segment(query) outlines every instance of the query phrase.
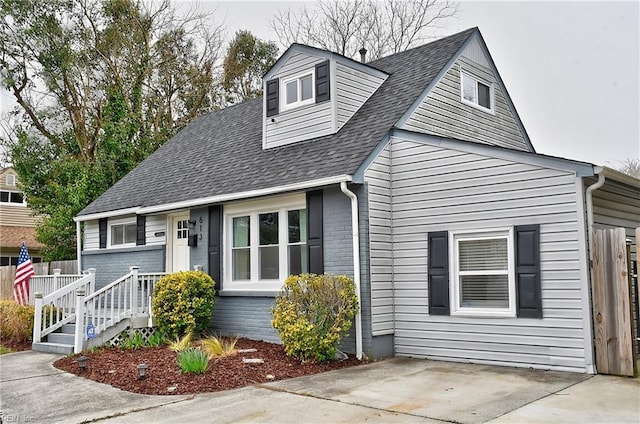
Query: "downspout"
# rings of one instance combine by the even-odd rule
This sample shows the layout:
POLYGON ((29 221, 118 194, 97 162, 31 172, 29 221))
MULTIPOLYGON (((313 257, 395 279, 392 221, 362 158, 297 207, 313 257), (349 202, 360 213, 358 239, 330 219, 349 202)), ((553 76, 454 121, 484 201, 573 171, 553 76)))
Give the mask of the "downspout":
POLYGON ((82 274, 81 255, 82 250, 81 241, 81 223, 80 221, 76 221, 76 235, 77 241, 76 239, 77 249, 76 247, 77 253, 77 272, 79 275, 82 274))
POLYGON ((598 181, 591 185, 586 189, 586 196, 587 218, 588 231, 589 243, 589 259, 590 261, 589 265, 591 272, 591 278, 593 282, 593 275, 592 271, 593 263, 593 227, 594 223, 593 210, 593 206, 592 193, 603 186, 605 182, 605 177, 601 172, 598 176, 598 181))
POLYGON ((362 343, 362 327, 361 304, 360 279, 360 263, 359 240, 358 200, 356 194, 348 189, 346 181, 342 181, 340 184, 341 191, 351 200, 352 229, 353 268, 355 289, 358 302, 358 309, 355 321, 356 327, 356 355, 358 359, 362 359, 363 350, 362 343))

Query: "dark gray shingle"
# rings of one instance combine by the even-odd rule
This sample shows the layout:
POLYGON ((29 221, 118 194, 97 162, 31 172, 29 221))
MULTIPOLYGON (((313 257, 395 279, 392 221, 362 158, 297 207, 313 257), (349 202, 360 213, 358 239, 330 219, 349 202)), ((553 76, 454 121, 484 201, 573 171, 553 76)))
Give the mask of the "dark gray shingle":
POLYGON ((140 206, 144 207, 279 186, 347 174, 353 174, 370 153, 476 29, 473 28, 413 49, 373 61, 370 65, 391 75, 338 133, 264 151, 262 149, 262 99, 257 99, 206 114, 196 119, 97 199, 78 214, 84 215, 140 206))

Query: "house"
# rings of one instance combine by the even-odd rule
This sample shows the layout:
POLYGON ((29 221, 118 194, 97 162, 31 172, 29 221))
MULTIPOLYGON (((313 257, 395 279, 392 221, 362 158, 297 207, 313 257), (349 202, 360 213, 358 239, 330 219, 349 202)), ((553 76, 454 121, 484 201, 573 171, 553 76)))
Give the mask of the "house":
POLYGON ((76 216, 82 269, 95 268, 98 288, 120 277, 134 264, 143 272, 179 271, 199 265, 217 281, 218 297, 211 323, 213 331, 278 342, 269 311, 284 279, 291 273, 308 272, 352 275, 359 289, 361 309, 346 347, 371 357, 404 356, 594 373, 588 248, 590 228, 624 226, 631 240, 640 222, 640 181, 604 167, 536 153, 477 27, 410 50, 366 63, 301 44, 291 45, 264 77, 264 97, 207 114, 194 121, 76 216))
POLYGON ((42 258, 39 253, 43 245, 35 240, 35 228, 37 221, 27 203, 23 193, 19 188, 19 178, 14 168, 6 167, 0 170, 0 266, 16 265, 21 246, 24 241, 27 245, 32 262, 36 263, 41 262, 42 258))

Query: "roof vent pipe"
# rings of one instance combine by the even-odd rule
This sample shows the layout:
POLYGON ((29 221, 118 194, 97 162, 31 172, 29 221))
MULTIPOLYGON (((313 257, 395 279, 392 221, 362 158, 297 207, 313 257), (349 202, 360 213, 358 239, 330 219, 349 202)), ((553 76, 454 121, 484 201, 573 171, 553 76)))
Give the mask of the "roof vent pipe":
POLYGON ((366 57, 367 49, 363 47, 359 50, 359 51, 361 58, 361 63, 366 63, 366 57))

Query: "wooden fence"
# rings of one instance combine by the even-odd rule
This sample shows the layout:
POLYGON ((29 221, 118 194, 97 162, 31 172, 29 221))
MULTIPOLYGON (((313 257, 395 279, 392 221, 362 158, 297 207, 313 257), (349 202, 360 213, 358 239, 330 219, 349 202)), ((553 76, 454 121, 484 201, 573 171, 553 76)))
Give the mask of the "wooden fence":
MULTIPOLYGON (((622 227, 616 229, 598 230, 594 231, 593 244, 593 281, 594 335, 596 362, 596 369, 599 374, 610 374, 628 376, 637 376, 636 357, 636 349, 634 325, 631 270, 631 249, 626 240, 625 231, 622 227)), ((640 229, 635 233, 640 235, 640 229)), ((636 255, 640 254, 638 248, 636 255)))
MULTIPOLYGON (((54 269, 61 269, 61 274, 77 274, 77 260, 70 260, 68 261, 57 261, 33 264, 35 273, 37 275, 52 275, 54 269)), ((0 269, 0 300, 8 300, 13 299, 13 283, 15 278, 16 266, 2 266, 0 269)))

